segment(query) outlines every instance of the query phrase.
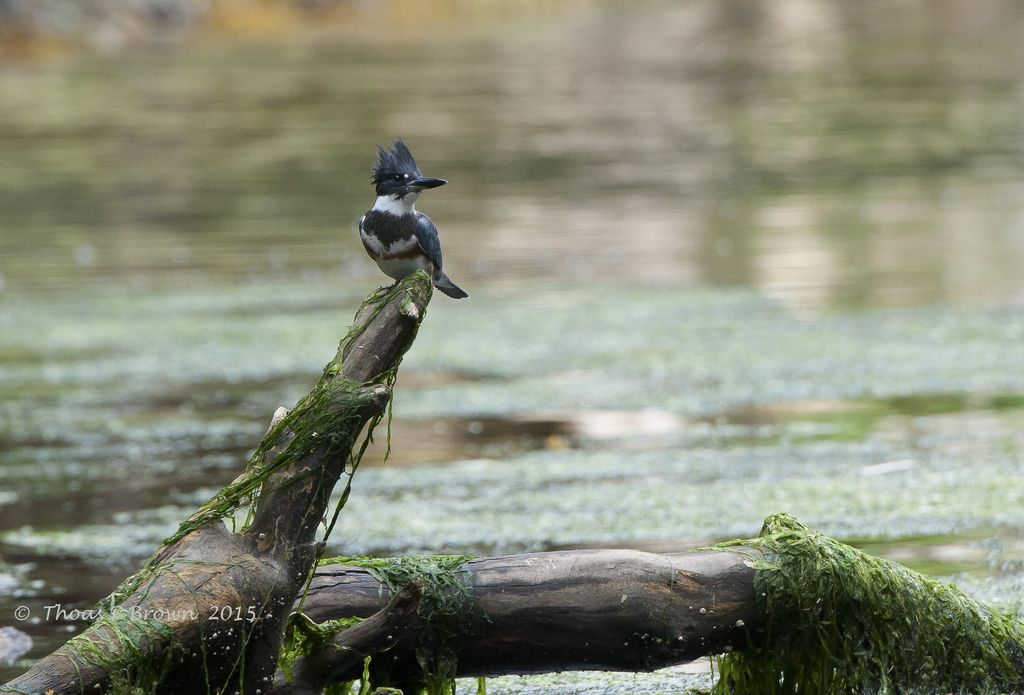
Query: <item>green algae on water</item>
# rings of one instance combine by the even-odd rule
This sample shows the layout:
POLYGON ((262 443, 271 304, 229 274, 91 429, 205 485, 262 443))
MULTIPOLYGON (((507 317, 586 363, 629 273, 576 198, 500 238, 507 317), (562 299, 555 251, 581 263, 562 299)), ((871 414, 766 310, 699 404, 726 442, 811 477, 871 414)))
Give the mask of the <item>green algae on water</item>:
POLYGON ((1024 625, 1014 617, 983 605, 953 586, 926 577, 893 562, 868 555, 807 528, 785 513, 768 517, 758 538, 721 544, 718 548, 743 553, 747 548, 760 554, 751 557, 755 569, 754 598, 758 619, 744 650, 727 654, 718 661, 721 674, 713 692, 718 694, 739 693, 750 695, 898 693, 998 693, 1019 690, 1024 684, 1024 625))

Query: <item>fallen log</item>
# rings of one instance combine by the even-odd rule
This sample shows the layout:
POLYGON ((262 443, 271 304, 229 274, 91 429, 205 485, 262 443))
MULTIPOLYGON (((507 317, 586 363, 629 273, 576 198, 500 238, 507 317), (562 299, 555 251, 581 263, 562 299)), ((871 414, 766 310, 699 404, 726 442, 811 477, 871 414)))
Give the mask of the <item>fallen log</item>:
POLYGON ((364 663, 339 647, 350 633, 373 621, 379 627, 374 643, 389 642, 370 661, 370 683, 397 686, 407 693, 448 693, 444 685, 454 677, 542 673, 567 670, 652 670, 744 646, 746 633, 744 626, 750 619, 753 570, 748 559, 733 553, 715 551, 665 555, 626 550, 585 550, 531 554, 463 561, 462 557, 411 558, 363 561, 366 566, 333 563, 321 565, 301 602, 302 615, 315 622, 370 616, 366 621, 339 633, 322 647, 298 660, 276 679, 272 695, 309 695, 322 692, 326 685, 361 678, 364 663), (403 581, 412 581, 422 595, 416 615, 396 620, 393 595, 401 596, 403 581))
MULTIPOLYGON (((463 636, 458 640, 456 676, 541 673, 565 670, 651 670, 742 647, 747 639, 744 627, 752 619, 753 570, 748 559, 735 553, 715 551, 663 555, 627 550, 582 550, 538 553, 466 561, 457 568, 472 599, 462 604, 450 600, 448 606, 460 606, 467 612, 454 620, 463 636)), ((303 612, 314 621, 374 615, 392 595, 384 571, 341 564, 320 566, 303 603, 303 612)), ((388 671, 416 671, 414 654, 387 653, 388 671)), ((430 575, 422 572, 417 580, 423 583, 430 575)), ((434 605, 427 610, 444 610, 434 605)))
POLYGON ((431 295, 431 282, 425 273, 419 272, 369 297, 358 310, 351 328, 316 385, 288 414, 278 414, 243 474, 216 495, 184 524, 154 555, 142 570, 128 579, 101 606, 107 614, 21 676, 0 687, 0 691, 24 693, 139 692, 233 692, 256 693, 267 688, 275 672, 285 624, 295 598, 306 581, 324 544, 315 541, 316 530, 326 519, 331 492, 342 475, 353 474, 360 452, 353 453, 362 431, 380 420, 390 397, 390 386, 401 359, 413 340, 431 295), (237 531, 228 530, 223 520, 248 507, 248 518, 237 531))
MULTIPOLYGON (((722 653, 716 692, 774 695, 787 693, 919 692, 996 693, 1019 692, 1024 688, 1024 627, 1017 618, 989 608, 950 585, 923 576, 890 561, 874 558, 805 527, 783 513, 768 518, 759 537, 692 553, 660 555, 623 550, 600 550, 542 553, 473 560, 458 558, 376 560, 320 565, 300 608, 306 617, 320 622, 375 614, 407 580, 423 585, 418 615, 396 630, 394 621, 387 626, 392 643, 371 661, 371 682, 403 686, 404 692, 418 692, 418 686, 393 676, 430 670, 439 660, 452 666, 446 676, 485 676, 575 670, 646 671, 722 653), (427 626, 437 612, 446 613, 444 624, 457 627, 444 643, 427 626), (432 589, 432 578, 446 573, 461 578, 432 589), (467 600, 451 600, 461 590, 467 600)), ((298 658, 294 681, 279 672, 273 692, 318 692, 328 684, 359 677, 358 669, 327 649, 298 658), (306 659, 318 660, 318 672, 303 668, 306 659), (333 659, 336 668, 322 668, 333 659)))

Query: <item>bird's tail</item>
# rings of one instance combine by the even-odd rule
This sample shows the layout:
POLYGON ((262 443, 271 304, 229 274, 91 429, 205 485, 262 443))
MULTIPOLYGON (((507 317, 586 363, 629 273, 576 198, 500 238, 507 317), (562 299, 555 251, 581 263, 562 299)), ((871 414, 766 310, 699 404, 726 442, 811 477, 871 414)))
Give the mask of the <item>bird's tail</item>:
POLYGON ((441 271, 437 271, 434 275, 433 280, 433 284, 442 292, 448 296, 457 299, 465 298, 469 295, 456 285, 441 271))

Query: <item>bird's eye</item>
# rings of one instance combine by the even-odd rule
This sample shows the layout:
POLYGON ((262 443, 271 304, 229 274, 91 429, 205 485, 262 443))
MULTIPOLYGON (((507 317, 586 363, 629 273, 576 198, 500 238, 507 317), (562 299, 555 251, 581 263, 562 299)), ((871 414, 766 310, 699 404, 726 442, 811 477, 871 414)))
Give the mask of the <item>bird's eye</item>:
POLYGON ((403 175, 399 174, 395 174, 392 178, 396 181, 402 181, 403 179, 403 175))

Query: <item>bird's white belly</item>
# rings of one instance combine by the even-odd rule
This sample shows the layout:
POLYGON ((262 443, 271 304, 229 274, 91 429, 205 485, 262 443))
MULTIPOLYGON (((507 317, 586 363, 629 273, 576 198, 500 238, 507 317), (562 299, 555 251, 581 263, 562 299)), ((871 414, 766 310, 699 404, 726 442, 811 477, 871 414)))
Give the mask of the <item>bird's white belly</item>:
POLYGON ((422 269, 430 273, 432 270, 429 260, 422 256, 417 256, 410 258, 377 259, 376 262, 381 271, 392 278, 397 280, 405 277, 417 270, 422 269))

